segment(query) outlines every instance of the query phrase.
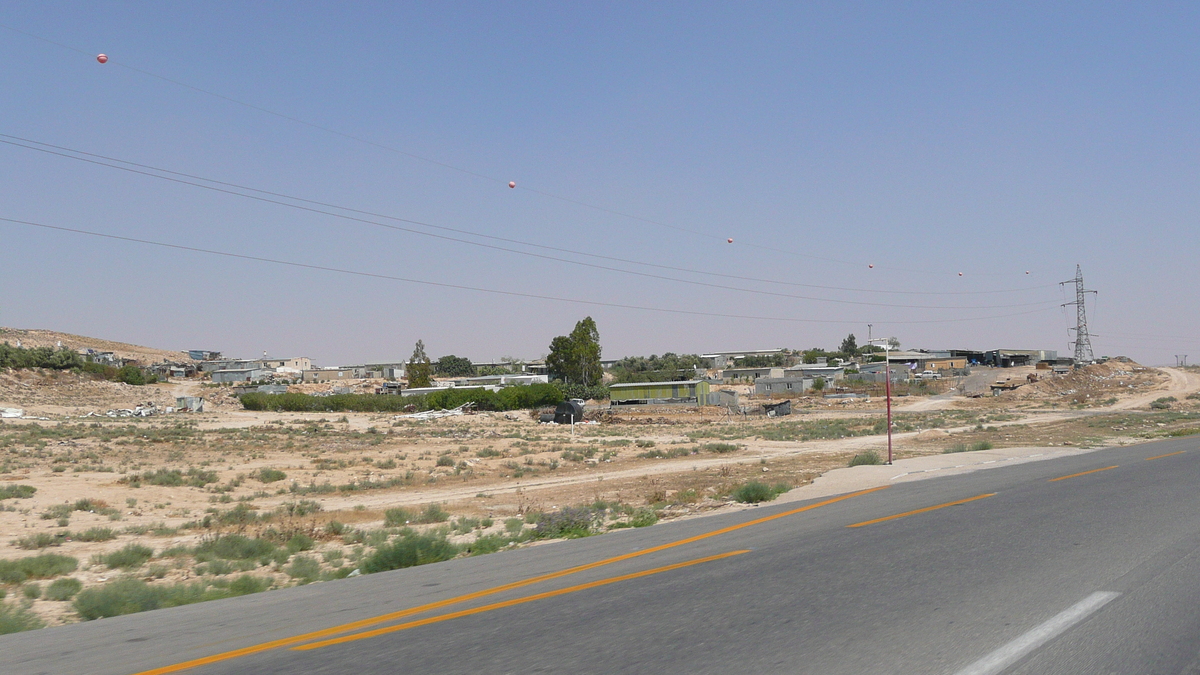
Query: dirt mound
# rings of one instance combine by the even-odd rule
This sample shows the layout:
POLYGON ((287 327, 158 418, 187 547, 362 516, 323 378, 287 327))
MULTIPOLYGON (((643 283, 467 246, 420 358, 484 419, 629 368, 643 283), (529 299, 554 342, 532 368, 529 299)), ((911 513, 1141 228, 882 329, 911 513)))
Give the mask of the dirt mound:
POLYGON ((90 412, 104 412, 110 409, 129 408, 150 403, 162 407, 175 405, 174 395, 168 385, 133 386, 123 383, 98 380, 89 375, 69 372, 37 369, 0 370, 0 406, 26 409, 29 414, 76 414, 90 412))
POLYGON ((191 362, 186 352, 164 350, 41 329, 19 329, 0 327, 0 342, 7 342, 15 346, 19 342, 25 348, 62 346, 75 350, 91 349, 104 352, 113 352, 122 359, 131 359, 146 364, 158 363, 167 360, 178 362, 191 362))
POLYGON ((1165 382, 1169 378, 1159 369, 1145 367, 1125 357, 1116 357, 1105 362, 1086 366, 1061 376, 1051 377, 1020 387, 1011 394, 1012 398, 1023 400, 1037 400, 1070 398, 1073 402, 1120 397, 1142 392, 1165 382))

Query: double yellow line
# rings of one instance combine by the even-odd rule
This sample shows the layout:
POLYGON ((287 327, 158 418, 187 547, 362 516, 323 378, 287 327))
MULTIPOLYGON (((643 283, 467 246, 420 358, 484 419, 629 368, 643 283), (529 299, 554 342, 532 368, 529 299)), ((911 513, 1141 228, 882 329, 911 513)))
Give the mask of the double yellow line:
POLYGON ((478 591, 407 609, 294 636, 140 672, 133 675, 163 675, 285 647, 291 647, 311 642, 300 649, 310 649, 413 627, 578 591, 738 555, 747 551, 735 551, 631 574, 624 575, 559 590, 406 623, 331 640, 327 639, 335 635, 355 631, 419 614, 555 579, 708 539, 882 490, 889 486, 881 486, 835 497, 805 506, 657 546, 478 591))

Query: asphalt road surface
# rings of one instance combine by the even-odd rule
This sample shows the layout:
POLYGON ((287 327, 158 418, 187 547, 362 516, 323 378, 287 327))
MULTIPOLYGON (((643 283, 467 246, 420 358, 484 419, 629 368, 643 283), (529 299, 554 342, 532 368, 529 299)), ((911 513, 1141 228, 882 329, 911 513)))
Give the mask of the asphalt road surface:
POLYGON ((0 672, 7 674, 290 673, 810 673, 826 675, 872 673, 1200 673, 1200 439, 1182 438, 921 481, 807 502, 795 502, 340 581, 0 637, 0 672))

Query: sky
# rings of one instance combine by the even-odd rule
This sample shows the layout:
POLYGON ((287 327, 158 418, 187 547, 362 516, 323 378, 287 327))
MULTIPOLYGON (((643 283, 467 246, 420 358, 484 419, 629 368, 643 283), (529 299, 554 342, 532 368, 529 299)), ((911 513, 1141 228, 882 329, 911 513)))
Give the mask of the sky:
POLYGON ((219 350, 230 356, 308 356, 321 366, 406 360, 420 339, 431 356, 540 358, 585 315, 597 320, 604 357, 777 348, 836 348, 844 337, 896 337, 906 349, 1072 349, 1074 278, 1080 264, 1088 289, 1087 314, 1095 355, 1125 355, 1150 365, 1200 362, 1200 316, 1195 310, 1200 201, 1200 7, 1193 3, 611 3, 310 3, 3 3, 0 15, 0 326, 54 330, 163 348, 219 350))

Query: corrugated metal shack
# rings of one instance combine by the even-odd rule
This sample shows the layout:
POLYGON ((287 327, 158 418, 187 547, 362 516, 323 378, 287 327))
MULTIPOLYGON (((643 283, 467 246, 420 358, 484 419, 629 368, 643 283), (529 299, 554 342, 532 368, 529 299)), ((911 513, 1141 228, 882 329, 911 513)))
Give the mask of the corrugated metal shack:
POLYGON ((697 405, 708 402, 710 387, 707 381, 691 380, 690 381, 614 384, 609 386, 610 392, 610 401, 612 405, 682 404, 697 405))

